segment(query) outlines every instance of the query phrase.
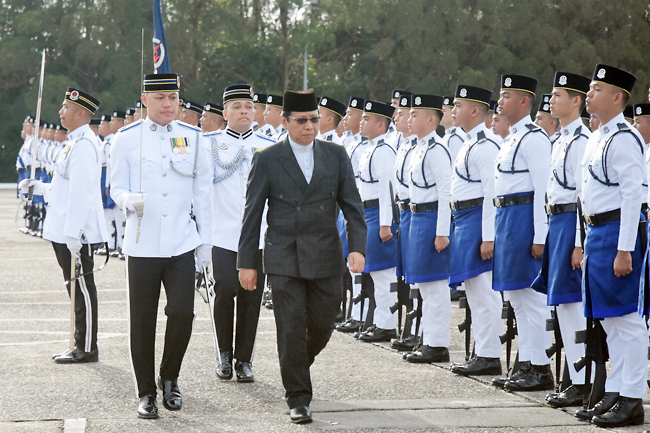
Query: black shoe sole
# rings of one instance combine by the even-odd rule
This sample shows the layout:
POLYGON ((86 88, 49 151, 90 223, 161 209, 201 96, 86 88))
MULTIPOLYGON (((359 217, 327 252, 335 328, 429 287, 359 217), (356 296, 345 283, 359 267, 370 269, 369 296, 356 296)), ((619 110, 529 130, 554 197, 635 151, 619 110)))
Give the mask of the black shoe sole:
POLYGON ((472 371, 457 370, 452 368, 451 371, 452 373, 464 376, 498 376, 502 374, 502 370, 501 369, 497 370, 485 370, 472 372, 472 371))
POLYGON ((592 419, 591 423, 597 426, 602 427, 610 428, 611 427, 621 427, 633 425, 642 425, 644 422, 644 416, 633 419, 624 421, 625 422, 610 423, 604 422, 599 422, 592 419))
POLYGON ((137 412, 137 414, 138 418, 143 419, 158 419, 160 415, 156 414, 142 414, 139 412, 137 412))
POLYGON ((251 377, 241 378, 237 376, 236 381, 240 383, 250 383, 255 381, 254 377, 251 377))
POLYGON ((310 423, 313 421, 312 417, 309 417, 305 418, 291 419, 291 422, 294 424, 305 424, 310 423))

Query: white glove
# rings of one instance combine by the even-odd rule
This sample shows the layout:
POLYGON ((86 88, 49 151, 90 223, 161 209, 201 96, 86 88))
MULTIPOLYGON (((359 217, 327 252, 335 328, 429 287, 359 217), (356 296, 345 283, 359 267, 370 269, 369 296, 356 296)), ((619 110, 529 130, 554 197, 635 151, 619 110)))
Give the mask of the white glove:
POLYGON ((79 253, 82 247, 82 245, 80 239, 67 236, 66 237, 66 244, 73 257, 79 257, 79 253))
POLYGON ((146 200, 146 192, 136 192, 130 194, 127 199, 126 204, 126 210, 136 212, 136 206, 143 204, 146 200))
POLYGON ((206 244, 200 244, 196 249, 196 263, 198 269, 202 269, 203 266, 210 267, 212 264, 212 245, 206 244))
POLYGON ((19 189, 22 194, 29 194, 29 188, 33 186, 33 195, 44 195, 45 191, 45 185, 42 181, 34 179, 23 179, 19 184, 19 189))

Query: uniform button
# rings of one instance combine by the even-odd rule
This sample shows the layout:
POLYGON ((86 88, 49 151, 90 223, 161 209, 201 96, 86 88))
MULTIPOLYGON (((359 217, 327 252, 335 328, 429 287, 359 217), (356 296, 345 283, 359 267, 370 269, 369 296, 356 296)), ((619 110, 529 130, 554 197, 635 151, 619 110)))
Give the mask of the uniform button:
POLYGON ((166 176, 166 172, 165 172, 162 174, 164 178, 166 176))
POLYGON ((301 209, 299 205, 296 209, 298 211, 302 210, 301 209))
POLYGON ((166 154, 162 154, 162 157, 165 158, 166 158, 166 154))
POLYGON ((165 138, 165 136, 163 135, 161 135, 161 140, 164 140, 165 138))
POLYGON ((165 192, 164 191, 163 196, 167 196, 167 193, 165 192))
POLYGON ((167 213, 163 213, 163 217, 166 217, 167 215, 167 213))

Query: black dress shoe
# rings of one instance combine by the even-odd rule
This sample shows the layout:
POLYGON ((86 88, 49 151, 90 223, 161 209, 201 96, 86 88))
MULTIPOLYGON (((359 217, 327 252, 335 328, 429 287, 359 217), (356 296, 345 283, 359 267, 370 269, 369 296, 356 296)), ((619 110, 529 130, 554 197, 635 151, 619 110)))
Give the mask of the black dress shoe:
POLYGON ((375 328, 373 331, 367 332, 361 334, 358 339, 365 342, 387 342, 394 338, 396 338, 397 334, 395 329, 389 329, 375 328))
POLYGON ((70 351, 71 353, 71 349, 67 349, 66 351, 56 354, 52 355, 52 358, 53 360, 57 358, 58 357, 68 354, 70 351))
POLYGON ((238 382, 254 382, 254 375, 252 371, 251 364, 250 362, 237 361, 235 364, 236 376, 238 382))
POLYGON ((409 351, 413 350, 417 339, 413 336, 409 336, 401 340, 397 338, 391 340, 390 348, 400 351, 409 351))
POLYGON ((467 376, 468 375, 478 376, 479 375, 500 375, 502 372, 501 362, 500 358, 494 358, 478 357, 478 356, 471 359, 465 364, 456 364, 451 367, 451 372, 454 373, 467 376))
POLYGON ((155 395, 146 395, 140 398, 138 407, 137 414, 139 418, 148 419, 155 419, 159 418, 155 395))
POLYGON ((615 406, 619 398, 619 393, 611 392, 606 392, 603 398, 591 409, 581 409, 576 411, 575 416, 580 419, 590 421, 593 417, 602 415, 606 413, 615 406))
POLYGON ((54 358, 54 362, 61 364, 68 364, 83 363, 98 362, 98 351, 97 349, 90 352, 86 352, 78 348, 76 348, 73 350, 65 352, 61 355, 54 358))
POLYGON ((526 376, 516 380, 509 380, 504 384, 504 389, 508 391, 529 391, 552 390, 554 389, 554 380, 551 369, 550 364, 540 366, 536 365, 532 365, 531 371, 526 376))
POLYGON ((163 405, 167 410, 174 411, 180 410, 182 407, 182 396, 178 386, 176 380, 169 380, 158 377, 158 387, 162 390, 163 394, 163 405))
POLYGON ((508 377, 495 378, 492 382, 493 385, 499 388, 504 388, 505 383, 510 380, 516 381, 527 375, 530 371, 532 367, 531 361, 525 361, 520 363, 520 368, 512 376, 508 377))
POLYGON ((220 363, 216 367, 216 374, 219 378, 224 380, 228 380, 232 379, 233 375, 232 361, 233 357, 232 352, 229 351, 225 352, 220 352, 220 363))
POLYGON ((413 363, 420 363, 443 362, 449 362, 449 353, 448 348, 444 347, 432 347, 427 345, 423 345, 417 350, 406 356, 406 361, 413 363))
POLYGON ((301 406, 294 408, 290 409, 290 414, 291 422, 298 424, 308 423, 312 422, 312 416, 310 411, 307 406, 301 406))
POLYGON ((553 407, 558 408, 563 407, 580 406, 583 404, 584 390, 584 385, 572 385, 566 389, 562 392, 557 394, 549 394, 546 399, 547 403, 553 407))
POLYGON ((348 319, 343 323, 336 326, 336 330, 340 332, 347 333, 353 333, 359 330, 363 324, 364 323, 354 319, 348 319))
POLYGON ((593 417, 591 421, 594 424, 601 427, 619 427, 631 425, 642 425, 644 422, 644 410, 641 398, 632 398, 620 396, 615 406, 609 411, 602 415, 593 417))

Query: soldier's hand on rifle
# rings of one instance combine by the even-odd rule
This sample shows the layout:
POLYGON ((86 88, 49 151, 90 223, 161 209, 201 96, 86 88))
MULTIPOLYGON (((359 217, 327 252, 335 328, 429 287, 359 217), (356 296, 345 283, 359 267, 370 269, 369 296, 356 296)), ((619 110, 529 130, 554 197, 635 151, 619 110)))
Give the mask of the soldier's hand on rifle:
POLYGON ((383 242, 385 242, 389 240, 393 237, 390 226, 380 226, 379 234, 382 241, 383 242))
POLYGON ((619 250, 613 264, 614 272, 617 277, 622 277, 632 272, 632 262, 631 253, 628 251, 621 251, 619 250))
POLYGON ((256 289, 257 275, 257 269, 251 269, 243 268, 239 270, 239 280, 241 285, 245 290, 252 291, 256 289))
POLYGON ((435 246, 436 251, 440 252, 444 250, 449 244, 449 237, 447 236, 436 236, 434 243, 434 248, 435 246))
POLYGON ((571 257, 572 267, 574 270, 577 269, 582 269, 582 263, 584 256, 581 247, 575 247, 571 257))
POLYGON ((67 236, 66 237, 66 244, 73 257, 79 257, 79 255, 82 245, 80 239, 67 236))
POLYGON ((483 260, 487 260, 493 257, 494 245, 494 241, 483 241, 480 247, 480 250, 481 256, 483 260))
POLYGON ((531 248, 531 252, 532 256, 536 259, 538 259, 543 256, 544 244, 533 244, 531 248))
POLYGON ((364 255, 358 252, 350 252, 348 259, 349 266, 351 271, 355 273, 362 273, 365 266, 365 259, 364 255))
POLYGON ((33 186, 33 195, 44 195, 45 189, 45 184, 41 181, 33 179, 23 179, 19 184, 19 189, 22 194, 29 194, 29 188, 33 186))

